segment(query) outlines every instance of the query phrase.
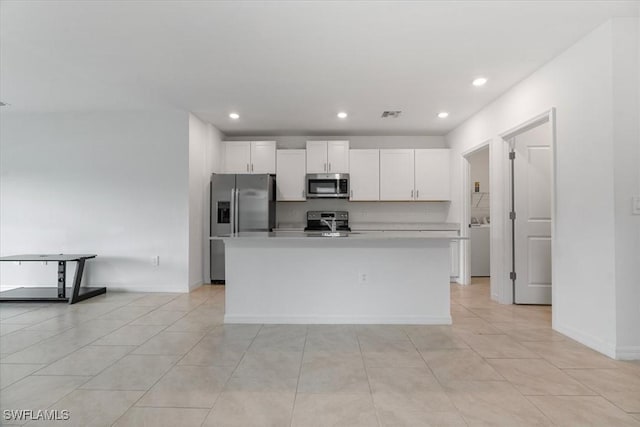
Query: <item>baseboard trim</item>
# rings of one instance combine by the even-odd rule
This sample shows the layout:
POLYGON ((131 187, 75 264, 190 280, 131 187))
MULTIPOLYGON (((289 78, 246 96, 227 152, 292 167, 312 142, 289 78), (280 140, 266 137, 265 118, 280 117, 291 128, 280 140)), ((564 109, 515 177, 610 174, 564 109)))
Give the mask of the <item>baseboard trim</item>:
POLYGON ((616 348, 616 359, 621 360, 640 360, 640 346, 620 346, 616 348))
POLYGON ((205 283, 202 281, 197 281, 189 285, 189 290, 190 292, 202 286, 205 283))
POLYGON ((235 323, 242 324, 395 324, 418 325, 448 325, 452 324, 452 320, 450 316, 441 317, 421 316, 261 316, 239 315, 227 315, 224 316, 224 322, 231 324, 235 323))
POLYGON ((109 286, 107 283, 107 294, 109 291, 118 292, 129 292, 152 293, 188 293, 188 290, 183 287, 179 287, 159 288, 151 286, 148 287, 144 286, 109 286))
POLYGON ((567 325, 557 324, 555 321, 552 328, 556 331, 563 334, 576 341, 611 358, 616 359, 617 353, 615 345, 610 343, 605 342, 598 338, 590 334, 585 333, 567 325))

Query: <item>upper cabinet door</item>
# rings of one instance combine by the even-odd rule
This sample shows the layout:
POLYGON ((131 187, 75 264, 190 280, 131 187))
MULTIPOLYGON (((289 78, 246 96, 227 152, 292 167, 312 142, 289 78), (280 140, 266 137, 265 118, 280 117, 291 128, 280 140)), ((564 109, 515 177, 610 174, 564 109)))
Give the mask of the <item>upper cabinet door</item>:
POLYGON ((307 173, 328 173, 327 148, 327 141, 307 141, 306 146, 306 169, 307 173))
POLYGON ((276 174, 276 141, 251 141, 251 162, 250 173, 257 174, 276 174))
POLYGON ((350 150, 349 166, 350 172, 350 201, 375 201, 380 200, 380 161, 379 150, 375 149, 358 149, 356 150, 350 150))
POLYGON ((415 199, 423 201, 447 201, 451 199, 450 192, 450 149, 415 149, 415 199))
POLYGON ((224 169, 225 173, 250 173, 251 155, 251 142, 247 141, 224 141, 224 169))
POLYGON ((349 141, 327 141, 327 159, 328 163, 327 168, 327 172, 332 173, 350 173, 349 160, 349 141))
POLYGON ((306 150, 302 149, 286 149, 282 150, 277 150, 277 170, 276 174, 277 196, 277 201, 302 201, 306 200, 305 188, 306 160, 306 150))
POLYGON ((382 149, 380 152, 380 200, 395 201, 410 201, 414 199, 414 149, 382 149))

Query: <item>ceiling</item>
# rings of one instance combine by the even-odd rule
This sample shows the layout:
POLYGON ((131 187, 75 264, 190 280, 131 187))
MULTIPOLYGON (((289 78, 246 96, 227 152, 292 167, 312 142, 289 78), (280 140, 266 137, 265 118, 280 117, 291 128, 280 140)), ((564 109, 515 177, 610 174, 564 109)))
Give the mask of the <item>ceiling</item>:
POLYGON ((443 135, 612 16, 638 15, 638 1, 428 1, 420 2, 380 1, 252 2, 230 1, 0 1, 0 100, 12 104, 2 111, 57 111, 151 109, 172 108, 191 111, 229 135, 354 135, 443 135), (471 80, 478 75, 490 79, 483 88, 472 87, 471 80), (379 118, 383 110, 403 110, 400 118, 379 118), (346 120, 336 118, 338 110, 350 113, 346 120), (227 114, 238 111, 240 119, 233 122, 227 114), (436 118, 439 111, 451 112, 447 119, 436 118))

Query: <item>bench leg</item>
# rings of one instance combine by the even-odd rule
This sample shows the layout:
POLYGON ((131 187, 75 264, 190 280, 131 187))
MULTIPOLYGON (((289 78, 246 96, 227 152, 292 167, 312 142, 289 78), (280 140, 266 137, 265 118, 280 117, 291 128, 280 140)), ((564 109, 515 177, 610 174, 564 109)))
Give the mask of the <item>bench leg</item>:
POLYGON ((80 300, 78 298, 84 269, 85 259, 80 258, 77 262, 72 291, 72 295, 69 301, 70 305, 80 300))
POLYGON ((58 261, 58 284, 57 282, 58 289, 58 298, 66 298, 66 261, 58 261))

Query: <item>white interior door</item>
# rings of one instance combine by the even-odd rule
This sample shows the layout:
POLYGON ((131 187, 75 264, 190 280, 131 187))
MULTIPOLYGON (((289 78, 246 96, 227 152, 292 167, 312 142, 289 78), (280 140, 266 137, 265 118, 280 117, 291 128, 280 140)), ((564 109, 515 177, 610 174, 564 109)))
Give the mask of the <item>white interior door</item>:
POLYGON ((513 148, 515 155, 513 162, 513 198, 515 214, 514 243, 514 258, 515 274, 514 302, 521 304, 551 304, 551 271, 552 267, 551 260, 552 165, 552 153, 550 123, 546 122, 514 137, 513 148))

